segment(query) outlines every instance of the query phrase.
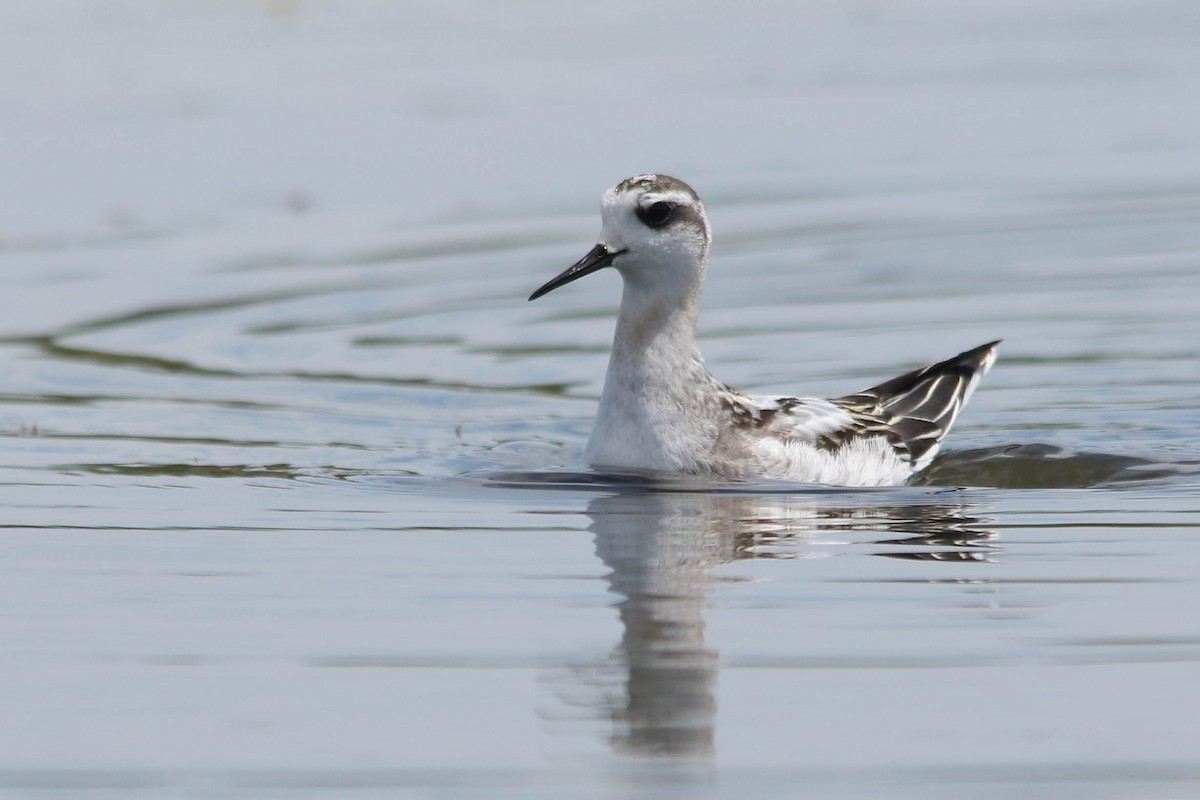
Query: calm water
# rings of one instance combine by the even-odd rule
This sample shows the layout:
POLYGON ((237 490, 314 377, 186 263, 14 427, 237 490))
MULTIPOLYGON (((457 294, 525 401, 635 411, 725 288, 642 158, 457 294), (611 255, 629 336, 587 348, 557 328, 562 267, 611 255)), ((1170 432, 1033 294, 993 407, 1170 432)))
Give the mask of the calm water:
POLYGON ((1193 798, 1200 794, 1200 356, 1200 9, 1188 2, 762 4, 740 12, 720 3, 604 3, 569 10, 550 3, 195 2, 0 4, 0 514, 0 797, 845 798, 1193 798), (601 385, 620 287, 605 273, 529 305, 527 294, 593 246, 599 193, 622 177, 651 169, 680 174, 705 196, 716 232, 701 343, 715 374, 747 391, 840 395, 996 337, 1002 354, 931 470, 909 487, 863 491, 592 475, 577 465, 601 385))

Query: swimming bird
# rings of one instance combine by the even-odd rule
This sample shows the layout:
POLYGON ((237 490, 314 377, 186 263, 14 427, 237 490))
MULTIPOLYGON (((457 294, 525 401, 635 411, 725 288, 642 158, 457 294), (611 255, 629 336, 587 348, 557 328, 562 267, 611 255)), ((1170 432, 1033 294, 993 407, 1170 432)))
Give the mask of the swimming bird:
POLYGON ((721 383, 708 372, 696 344, 696 328, 712 232, 701 199, 687 183, 667 175, 645 174, 625 179, 603 195, 600 241, 586 256, 533 292, 530 301, 605 267, 614 267, 623 278, 623 291, 611 353, 595 423, 583 456, 593 468, 703 475, 732 479, 762 478, 831 485, 868 486, 900 484, 933 461, 943 439, 996 354, 997 340, 841 398, 750 396, 721 383))

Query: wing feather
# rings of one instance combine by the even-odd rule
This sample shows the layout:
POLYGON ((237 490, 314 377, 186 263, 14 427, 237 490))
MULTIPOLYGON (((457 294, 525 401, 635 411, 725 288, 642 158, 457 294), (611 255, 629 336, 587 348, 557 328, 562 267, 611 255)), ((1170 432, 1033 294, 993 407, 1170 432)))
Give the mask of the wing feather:
POLYGON ((994 362, 998 340, 967 351, 944 361, 916 369, 873 387, 832 401, 836 405, 852 413, 882 419, 895 446, 907 454, 915 470, 924 467, 936 454, 942 439, 950 429, 980 379, 994 362))
MULTIPOLYGON (((773 398, 749 397, 723 385, 722 400, 734 431, 742 432, 761 442, 778 442, 786 448, 791 443, 803 444, 834 457, 832 461, 821 463, 840 464, 843 471, 852 470, 851 462, 837 458, 847 446, 861 455, 864 444, 888 449, 895 458, 894 465, 905 465, 913 471, 921 469, 936 455, 941 442, 976 385, 995 359, 995 341, 938 363, 916 369, 868 389, 841 398, 791 397, 773 398)), ((895 469, 880 462, 879 470, 895 469)), ((878 475, 867 465, 865 474, 878 475)))

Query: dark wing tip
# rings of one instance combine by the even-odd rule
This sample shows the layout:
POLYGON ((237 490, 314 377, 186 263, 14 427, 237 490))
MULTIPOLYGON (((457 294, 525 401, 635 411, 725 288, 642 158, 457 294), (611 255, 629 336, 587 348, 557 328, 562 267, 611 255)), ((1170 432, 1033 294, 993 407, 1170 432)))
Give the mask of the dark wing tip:
POLYGON ((857 393, 832 401, 854 413, 876 416, 884 420, 887 434, 897 449, 907 453, 915 468, 920 469, 931 459, 979 380, 995 360, 996 347, 1002 340, 996 340, 963 352, 949 359, 916 369, 857 393))

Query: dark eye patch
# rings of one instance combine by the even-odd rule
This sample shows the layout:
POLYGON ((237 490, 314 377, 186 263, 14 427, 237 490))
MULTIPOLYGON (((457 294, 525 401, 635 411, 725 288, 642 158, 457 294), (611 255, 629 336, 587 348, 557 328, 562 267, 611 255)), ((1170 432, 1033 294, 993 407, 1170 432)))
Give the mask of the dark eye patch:
POLYGON ((661 228, 670 222, 676 209, 676 205, 666 201, 657 201, 646 206, 638 206, 636 213, 639 219, 647 226, 653 228, 661 228))

